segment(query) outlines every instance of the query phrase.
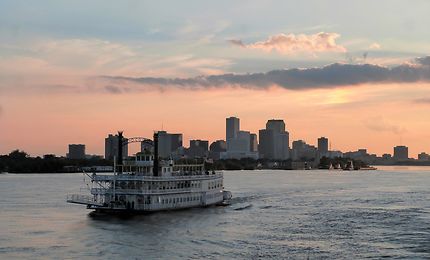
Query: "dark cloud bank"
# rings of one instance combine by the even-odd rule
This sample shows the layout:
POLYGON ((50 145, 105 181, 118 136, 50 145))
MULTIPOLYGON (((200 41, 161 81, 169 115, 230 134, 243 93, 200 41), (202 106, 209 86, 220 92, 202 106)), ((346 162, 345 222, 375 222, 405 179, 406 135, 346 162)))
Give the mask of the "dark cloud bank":
POLYGON ((430 56, 415 59, 414 62, 400 65, 389 68, 370 64, 346 64, 336 63, 322 67, 303 69, 295 69, 275 70, 264 73, 240 74, 228 74, 208 76, 200 76, 192 78, 165 78, 145 77, 137 78, 116 76, 118 77, 105 76, 101 77, 109 82, 109 85, 105 87, 105 90, 112 93, 119 93, 131 91, 133 88, 128 87, 123 87, 121 83, 133 83, 143 90, 146 87, 155 87, 162 90, 172 87, 187 89, 198 89, 215 88, 227 86, 232 86, 253 89, 263 89, 275 85, 287 89, 294 90, 298 90, 320 88, 332 88, 342 86, 356 85, 370 83, 401 83, 424 82, 430 82, 430 56))
POLYGON ((416 99, 415 98, 414 103, 423 104, 429 104, 430 106, 430 98, 418 98, 420 99, 416 99))

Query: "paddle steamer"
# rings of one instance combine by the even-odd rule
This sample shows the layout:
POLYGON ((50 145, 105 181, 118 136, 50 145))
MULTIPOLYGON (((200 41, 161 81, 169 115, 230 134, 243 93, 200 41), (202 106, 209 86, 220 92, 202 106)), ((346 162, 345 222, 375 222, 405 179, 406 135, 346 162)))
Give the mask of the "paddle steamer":
MULTIPOLYGON (((154 152, 148 149, 124 160, 120 154, 118 164, 114 166, 115 172, 111 174, 85 174, 90 182, 88 183, 89 195, 77 194, 71 194, 67 196, 67 202, 87 205, 88 209, 106 213, 138 213, 180 209, 196 207, 203 207, 213 205, 226 205, 231 197, 231 193, 224 190, 223 181, 223 173, 205 170, 204 161, 190 163, 185 160, 176 163, 172 160, 160 160, 158 156, 158 133, 154 134, 153 148, 154 152)), ((123 133, 119 132, 118 151, 122 151, 123 133)))

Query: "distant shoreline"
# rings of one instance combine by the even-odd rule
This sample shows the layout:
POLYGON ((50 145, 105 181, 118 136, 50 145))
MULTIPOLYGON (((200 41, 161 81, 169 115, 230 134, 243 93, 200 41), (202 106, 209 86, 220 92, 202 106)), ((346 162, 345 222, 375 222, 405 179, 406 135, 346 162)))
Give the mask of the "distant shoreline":
MULTIPOLYGON (((236 171, 261 171, 265 170, 284 171, 310 171, 311 170, 300 169, 285 169, 267 168, 263 168, 261 169, 233 169, 219 170, 222 171, 229 171, 227 172, 236 171)), ((32 173, 24 172, 13 173, 7 172, 0 172, 0 176, 2 174, 11 174, 15 175, 30 174, 34 175, 35 174, 74 174, 83 173, 81 172, 49 172, 51 173, 43 172, 30 172, 32 173)), ((313 171, 320 171, 341 172, 348 172, 367 171, 371 171, 382 170, 382 169, 375 167, 377 168, 373 168, 369 167, 371 168, 365 168, 357 170, 352 170, 348 171, 342 170, 319 169, 315 168, 316 169, 310 169, 313 171)), ((390 167, 394 167, 398 166, 403 167, 430 167, 430 165, 376 165, 374 166, 390 167)), ((99 173, 103 173, 101 172, 96 172, 99 173)))

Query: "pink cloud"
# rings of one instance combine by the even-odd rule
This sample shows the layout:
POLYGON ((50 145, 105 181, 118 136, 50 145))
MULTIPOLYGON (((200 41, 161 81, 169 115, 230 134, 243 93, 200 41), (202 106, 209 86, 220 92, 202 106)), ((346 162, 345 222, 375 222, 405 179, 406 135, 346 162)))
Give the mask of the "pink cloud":
POLYGON ((267 40, 248 44, 244 44, 241 40, 230 40, 231 43, 238 46, 249 49, 259 49, 267 52, 276 51, 283 54, 291 54, 303 52, 313 53, 328 52, 347 52, 346 48, 336 43, 336 39, 340 37, 340 35, 336 33, 331 33, 322 32, 314 34, 309 35, 301 34, 289 34, 287 35, 282 33, 272 36, 270 36, 267 40))
POLYGON ((380 44, 375 42, 376 43, 372 43, 369 47, 370 50, 377 50, 381 49, 381 45, 380 44))

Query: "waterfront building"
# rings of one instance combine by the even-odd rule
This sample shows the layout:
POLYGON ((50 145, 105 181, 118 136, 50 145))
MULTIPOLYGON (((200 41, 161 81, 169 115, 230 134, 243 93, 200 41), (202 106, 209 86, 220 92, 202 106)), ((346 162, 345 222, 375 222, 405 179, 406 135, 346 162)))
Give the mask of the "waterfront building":
POLYGON ((250 132, 248 131, 239 131, 237 134, 236 138, 230 139, 230 144, 227 149, 228 151, 235 152, 249 152, 250 150, 250 132))
POLYGON ((377 158, 376 154, 369 154, 367 151, 367 149, 359 149, 356 151, 352 151, 344 153, 344 157, 356 160, 359 160, 364 162, 368 164, 373 164, 377 162, 378 160, 378 156, 377 158))
POLYGON ((239 118, 234 117, 230 117, 226 119, 226 132, 227 148, 226 152, 220 152, 220 159, 232 159, 251 158, 258 159, 258 152, 250 150, 253 144, 255 149, 255 145, 253 142, 251 146, 251 141, 254 142, 251 138, 251 133, 248 131, 240 131, 240 123, 239 118))
POLYGON ((229 145, 230 140, 235 139, 237 136, 237 134, 240 130, 240 122, 239 118, 235 117, 228 117, 230 118, 226 118, 226 134, 227 148, 229 145))
POLYGON ((301 140, 297 140, 292 142, 292 159, 295 161, 308 161, 316 159, 317 155, 317 149, 315 146, 307 144, 305 141, 301 140))
POLYGON ((180 133, 172 133, 168 135, 170 135, 171 145, 171 150, 174 151, 178 149, 183 146, 183 135, 180 133))
POLYGON ((394 160, 399 161, 409 160, 408 159, 408 147, 406 146, 398 146, 394 147, 394 157, 393 155, 394 160))
POLYGON ((200 158, 207 157, 208 155, 208 141, 204 140, 190 140, 190 145, 188 150, 187 151, 188 156, 191 157, 196 157, 200 158))
POLYGON ((383 154, 382 157, 383 160, 391 160, 392 159, 392 155, 390 154, 383 154))
POLYGON ((259 154, 260 158, 279 160, 285 160, 290 158, 289 139, 289 133, 285 129, 285 124, 283 120, 277 119, 272 119, 267 121, 266 128, 259 131, 259 137, 260 143, 258 147, 259 154))
POLYGON ((263 129, 259 130, 259 142, 260 140, 258 147, 259 156, 260 158, 269 159, 274 159, 274 153, 275 155, 274 148, 274 141, 275 143, 273 130, 266 129, 263 129))
POLYGON ((258 152, 258 144, 257 135, 253 133, 251 133, 250 136, 250 151, 253 152, 258 152))
POLYGON ((181 133, 174 134, 168 133, 165 131, 158 131, 159 137, 158 144, 158 148, 159 156, 162 158, 170 158, 181 146, 182 148, 182 142, 183 138, 181 133))
POLYGON ((67 156, 67 158, 72 159, 84 159, 86 158, 85 151, 85 145, 83 144, 69 144, 68 149, 69 150, 67 156))
POLYGON ((324 137, 320 137, 319 139, 318 137, 318 153, 320 158, 326 156, 328 156, 328 152, 329 144, 328 138, 324 137))
POLYGON ((328 151, 327 156, 329 158, 333 158, 331 159, 337 158, 341 158, 343 157, 343 153, 341 151, 335 150, 333 151, 328 151))
MULTIPOLYGON (((119 154, 118 149, 118 134, 113 135, 109 134, 105 139, 105 159, 109 160, 113 160, 115 158, 113 157, 118 158, 119 154)), ((128 145, 123 145, 122 152, 123 158, 126 158, 128 155, 128 145)), ((123 138, 123 142, 127 144, 128 139, 127 138, 123 138)))
POLYGON ((220 154, 224 152, 226 152, 227 148, 226 142, 223 140, 217 140, 210 145, 209 150, 209 156, 211 159, 218 160, 220 159, 220 154))
POLYGON ((418 160, 423 161, 430 161, 430 155, 424 152, 423 152, 419 154, 418 155, 418 160))

